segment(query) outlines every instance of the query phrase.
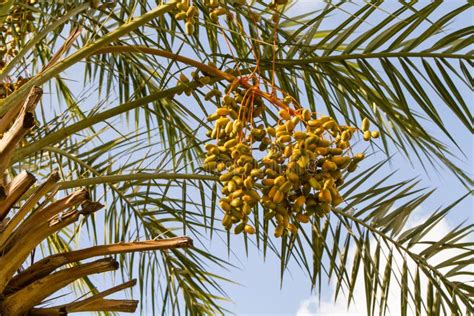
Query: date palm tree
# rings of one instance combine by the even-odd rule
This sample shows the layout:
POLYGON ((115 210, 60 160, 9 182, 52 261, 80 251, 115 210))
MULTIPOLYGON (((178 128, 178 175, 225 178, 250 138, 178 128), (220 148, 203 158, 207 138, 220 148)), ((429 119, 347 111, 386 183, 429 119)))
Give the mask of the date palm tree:
POLYGON ((444 235, 428 240, 440 221, 471 195, 472 178, 456 157, 464 153, 454 132, 455 128, 472 133, 472 115, 463 89, 472 88, 472 25, 451 26, 452 21, 473 13, 471 2, 448 5, 444 2, 387 4, 382 1, 348 2, 329 1, 308 6, 308 11, 298 16, 292 11, 299 1, 144 1, 65 1, 5 0, 0 5, 1 32, 0 169, 0 315, 62 315, 75 312, 134 312, 139 302, 104 298, 138 283, 140 296, 155 314, 227 314, 222 300, 227 298, 222 284, 229 281, 215 273, 215 269, 231 268, 228 262, 207 250, 203 241, 223 237, 230 253, 232 231, 219 223, 226 215, 222 202, 223 169, 208 170, 204 161, 215 123, 211 114, 222 107, 221 96, 233 89, 254 95, 262 102, 262 125, 277 126, 281 109, 296 117, 304 112, 329 115, 340 126, 359 126, 363 120, 381 133, 364 136, 370 143, 354 142, 348 150, 361 151, 372 157, 353 172, 340 174, 342 202, 326 212, 304 217, 286 232, 274 238, 270 228, 278 225, 260 202, 253 205, 244 233, 237 236, 247 246, 275 253, 280 260, 282 281, 290 261, 299 263, 309 282, 321 294, 323 282, 330 280, 336 284, 335 296, 344 296, 351 305, 357 283, 364 283, 367 314, 388 314, 392 304, 400 304, 402 314, 473 314, 473 265, 472 224, 464 222, 444 235), (417 178, 400 179, 386 169, 395 152, 401 152, 407 161, 425 168, 446 168, 465 188, 458 199, 432 212, 422 225, 407 227, 408 219, 435 191, 421 188, 417 178), (121 279, 137 279, 100 291, 91 275, 119 269, 121 279), (64 287, 72 288, 78 299, 72 301, 62 297, 64 287), (452 113, 455 123, 447 124, 440 112, 452 113), (398 290, 402 301, 394 302, 388 293, 398 290), (35 187, 36 177, 47 179, 35 187), (351 247, 356 249, 354 257, 348 254, 351 247), (83 260, 106 256, 93 262, 83 260))

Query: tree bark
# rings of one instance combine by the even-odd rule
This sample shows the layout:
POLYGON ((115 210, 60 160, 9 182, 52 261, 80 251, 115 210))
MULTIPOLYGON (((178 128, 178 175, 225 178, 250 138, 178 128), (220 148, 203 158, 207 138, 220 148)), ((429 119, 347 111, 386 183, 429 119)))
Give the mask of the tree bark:
POLYGON ((50 295, 76 280, 89 275, 117 270, 119 266, 117 261, 111 258, 105 258, 89 263, 88 263, 54 273, 34 282, 21 290, 5 297, 3 304, 3 312, 7 315, 21 315, 27 312, 32 308, 50 295))
POLYGON ((24 271, 12 278, 5 289, 5 293, 10 293, 34 281, 47 275, 56 269, 64 265, 93 257, 125 253, 155 250, 162 250, 188 247, 192 245, 192 240, 187 237, 178 237, 174 238, 159 240, 152 240, 137 242, 97 246, 47 257, 37 262, 24 271))
MULTIPOLYGON (((25 101, 18 115, 11 118, 9 116, 6 118, 2 116, 2 122, 5 118, 5 121, 15 118, 15 120, 9 129, 0 140, 0 177, 2 176, 10 164, 11 159, 19 142, 34 125, 35 121, 34 116, 34 110, 42 95, 42 89, 38 87, 33 87, 25 101)), ((2 126, 6 125, 7 123, 2 123, 2 126)))
POLYGON ((42 198, 49 192, 57 188, 57 183, 59 180, 59 176, 57 171, 54 171, 44 183, 35 190, 35 191, 22 206, 19 210, 7 224, 1 232, 0 237, 0 250, 4 244, 7 239, 7 237, 11 235, 13 231, 18 225, 26 216, 36 205, 39 201, 42 198))
MULTIPOLYGON (((135 279, 111 288, 105 291, 103 291, 88 298, 78 301, 58 306, 47 308, 43 308, 33 309, 30 313, 30 315, 57 315, 61 312, 65 313, 69 312, 84 311, 84 307, 91 305, 96 302, 103 300, 104 297, 108 296, 124 289, 132 287, 136 285, 137 280, 135 279)), ((101 311, 112 311, 110 310, 102 309, 101 311)))
POLYGON ((10 182, 6 188, 6 196, 4 200, 0 202, 0 222, 4 220, 13 206, 23 195, 36 181, 36 179, 31 173, 24 171, 17 176, 10 182))
POLYGON ((48 209, 44 209, 39 213, 41 220, 29 224, 28 221, 25 225, 21 225, 7 241, 5 245, 0 251, 2 255, 0 258, 0 285, 0 292, 4 290, 9 280, 35 247, 50 235, 54 233, 76 221, 79 217, 80 213, 75 210, 70 208, 82 202, 87 198, 87 194, 80 194, 73 194, 61 200, 57 203, 53 203, 56 207, 48 209), (45 214, 49 215, 45 218, 42 218, 45 214))

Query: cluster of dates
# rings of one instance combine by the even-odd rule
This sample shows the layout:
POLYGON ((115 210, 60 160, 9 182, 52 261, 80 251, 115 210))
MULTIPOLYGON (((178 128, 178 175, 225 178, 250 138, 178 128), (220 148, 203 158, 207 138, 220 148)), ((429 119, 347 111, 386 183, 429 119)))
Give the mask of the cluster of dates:
MULTIPOLYGON (((276 221, 275 237, 280 237, 287 232, 296 234, 300 223, 308 223, 312 216, 322 216, 344 201, 337 188, 344 183, 343 176, 344 171, 353 172, 364 157, 362 153, 350 155, 350 141, 353 135, 358 129, 354 127, 338 125, 334 119, 328 116, 317 116, 306 109, 291 110, 290 107, 280 110, 278 122, 270 126, 261 118, 266 109, 262 98, 249 91, 237 89, 223 97, 221 106, 207 118, 214 123, 214 127, 207 135, 215 141, 206 145, 207 154, 203 166, 206 171, 219 174, 223 187, 219 205, 225 213, 223 220, 224 227, 229 230, 233 227, 236 234, 243 232, 253 234, 256 230, 249 222, 249 216, 259 202, 264 208, 264 219, 276 221)), ((292 97, 287 97, 280 102, 289 106, 292 97)))
POLYGON ((196 20, 198 17, 198 10, 195 6, 190 4, 190 0, 177 0, 173 1, 178 3, 174 12, 174 18, 177 20, 182 20, 186 21, 185 26, 186 34, 191 35, 194 33, 196 20))
MULTIPOLYGON (((173 13, 175 20, 185 20, 185 31, 187 35, 193 35, 196 28, 196 22, 199 16, 199 12, 196 6, 192 4, 191 0, 174 0, 177 4, 176 8, 173 13)), ((209 18, 212 22, 217 23, 220 16, 225 15, 230 13, 226 8, 226 2, 217 0, 205 0, 204 2, 209 18)), ((231 1, 227 1, 227 4, 238 6, 245 4, 247 2, 244 0, 233 0, 231 1)))
POLYGON ((20 1, 16 1, 8 16, 6 16, 0 26, 0 68, 3 68, 6 57, 14 57, 17 53, 26 38, 26 35, 35 31, 35 16, 34 18, 32 7, 38 4, 38 0, 24 0, 20 1))

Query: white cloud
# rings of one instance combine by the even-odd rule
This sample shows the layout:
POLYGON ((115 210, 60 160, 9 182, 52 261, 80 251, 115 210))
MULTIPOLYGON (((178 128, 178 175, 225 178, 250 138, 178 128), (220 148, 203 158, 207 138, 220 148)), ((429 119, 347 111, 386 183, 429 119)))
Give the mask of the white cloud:
POLYGON ((339 316, 362 316, 366 315, 353 305, 348 309, 346 304, 344 300, 339 300, 336 302, 324 301, 318 302, 318 299, 315 297, 310 297, 302 302, 297 312, 297 316, 326 316, 330 315, 339 316))
MULTIPOLYGON (((367 315, 365 303, 365 289, 363 279, 363 274, 361 271, 358 276, 357 282, 354 293, 354 302, 348 310, 346 297, 339 295, 338 300, 334 303, 335 282, 331 283, 329 288, 330 294, 326 300, 319 300, 315 295, 302 301, 296 313, 297 316, 360 316, 367 315)), ((390 315, 401 315, 400 293, 400 287, 396 284, 395 274, 392 273, 391 290, 388 297, 388 307, 390 315)), ((449 225, 447 221, 443 219, 438 224, 438 225, 427 234, 423 240, 428 241, 438 240, 452 229, 449 225)), ((429 259, 429 263, 434 264, 441 262, 443 258, 447 258, 455 256, 458 250, 445 250, 442 255, 436 255, 429 259)), ((403 263, 401 255, 394 253, 392 268, 397 274, 397 279, 403 263)), ((426 217, 409 221, 406 227, 410 228, 426 222, 426 217)), ((426 297, 425 289, 427 284, 427 279, 422 275, 420 282, 422 292, 421 297, 426 297)), ((409 271, 415 276, 415 265, 413 261, 407 261, 409 271)), ((348 262, 352 263, 355 252, 355 246, 352 246, 349 252, 348 262)), ((384 270, 386 263, 386 257, 382 256, 379 269, 384 270)), ((412 248, 412 251, 417 252, 421 251, 425 246, 417 245, 412 248)), ((466 277, 458 277, 457 281, 473 281, 466 277)), ((414 314, 413 306, 408 306, 408 315, 414 314)), ((381 247, 386 255, 388 253, 387 248, 381 247)), ((371 245, 375 245, 375 241, 371 239, 371 245)), ((353 268, 349 265, 349 271, 353 268)), ((376 247, 371 247, 373 251, 376 247)))

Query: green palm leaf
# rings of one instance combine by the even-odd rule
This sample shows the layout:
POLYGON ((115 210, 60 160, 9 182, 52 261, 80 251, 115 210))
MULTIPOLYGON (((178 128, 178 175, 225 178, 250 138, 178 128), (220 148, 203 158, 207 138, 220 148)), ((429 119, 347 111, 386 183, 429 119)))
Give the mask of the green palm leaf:
MULTIPOLYGON (((381 150, 387 158, 348 178, 344 186, 345 203, 328 216, 313 220, 309 229, 300 228, 301 234, 276 241, 269 233, 275 223, 262 221, 262 209, 255 212, 257 240, 244 239, 246 249, 256 245, 266 256, 269 249, 279 257, 281 283, 291 262, 296 262, 320 294, 325 280, 335 281, 335 298, 345 296, 349 305, 353 302, 357 284, 363 283, 368 314, 386 314, 394 304, 400 304, 402 314, 451 312, 455 314, 472 313, 472 285, 457 282, 458 275, 471 276, 473 245, 464 239, 472 233, 472 225, 461 224, 436 240, 426 239, 455 206, 470 195, 472 177, 457 158, 465 154, 454 129, 472 133, 473 118, 465 91, 472 88, 470 69, 474 58, 470 49, 474 27, 453 23, 472 13, 472 4, 458 4, 450 10, 443 10, 443 2, 388 5, 381 1, 358 3, 329 1, 322 8, 296 16, 291 13, 291 5, 282 6, 279 27, 273 21, 274 8, 261 0, 242 6, 225 5, 241 27, 227 21, 219 25, 212 20, 205 1, 193 1, 200 11, 199 28, 193 36, 186 35, 183 25, 168 13, 176 4, 171 2, 154 6, 148 1, 136 0, 92 8, 89 2, 69 1, 67 5, 43 2, 34 7, 38 19, 36 32, 23 40, 21 51, 1 70, 0 79, 32 77, 25 85, 0 102, 0 117, 23 98, 34 84, 48 86, 52 98, 43 102, 38 119, 41 127, 26 137, 28 144, 16 151, 10 174, 27 168, 38 175, 46 175, 58 168, 64 180, 60 185, 64 191, 87 185, 94 197, 107 203, 102 217, 89 218, 70 231, 65 230, 42 246, 45 255, 65 250, 82 234, 89 236, 92 243, 119 242, 131 239, 171 237, 183 232, 197 237, 196 248, 185 253, 175 251, 159 254, 143 254, 118 257, 124 267, 121 277, 138 273, 140 293, 163 314, 204 314, 227 313, 220 303, 227 298, 221 282, 229 282, 211 270, 228 267, 228 262, 208 252, 204 246, 206 238, 226 236, 218 224, 222 213, 217 208, 220 185, 217 176, 205 174, 201 168, 206 132, 212 128, 206 118, 220 102, 219 98, 204 99, 211 88, 225 89, 229 76, 214 77, 209 87, 194 83, 180 86, 179 75, 213 66, 237 76, 252 73, 258 65, 261 78, 290 94, 316 112, 329 114, 345 124, 356 125, 366 116, 381 133, 381 142, 373 143, 369 151, 381 150), (407 222, 416 209, 437 192, 420 188, 419 179, 398 180, 385 167, 395 151, 403 153, 408 161, 421 165, 426 170, 443 165, 467 188, 468 194, 431 214, 422 225, 408 228, 407 222), (78 37, 65 49, 59 62, 50 64, 59 48, 77 27, 82 27, 78 37), (392 302, 387 294, 400 288, 400 302, 392 302), (442 261, 432 265, 432 257, 445 255, 442 261), (453 121, 443 117, 446 112, 453 116, 453 121), (102 237, 97 227, 104 227, 102 237), (349 249, 356 249, 352 259, 349 249)), ((278 115, 267 110, 265 122, 274 123, 278 115)), ((92 284, 87 279, 78 290, 85 292, 91 290, 92 284)), ((11 1, 1 6, 2 13, 9 12, 11 1)), ((230 238, 227 234, 227 250, 231 251, 230 238)))

